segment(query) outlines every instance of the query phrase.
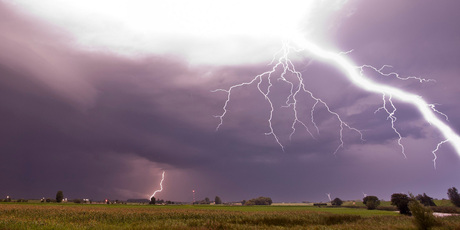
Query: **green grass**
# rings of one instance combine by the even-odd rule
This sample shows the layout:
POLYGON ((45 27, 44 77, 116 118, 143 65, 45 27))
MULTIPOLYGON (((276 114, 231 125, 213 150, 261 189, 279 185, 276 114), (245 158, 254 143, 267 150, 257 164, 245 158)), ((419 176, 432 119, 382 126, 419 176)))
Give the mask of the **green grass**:
POLYGON ((433 200, 436 205, 439 206, 454 207, 455 207, 450 200, 433 200))
MULTIPOLYGON (((320 208, 308 206, 244 206, 198 205, 194 206, 188 205, 155 206, 147 205, 122 205, 82 204, 54 204, 0 203, 0 229, 369 229, 371 225, 373 229, 415 229, 410 217, 398 215, 397 213, 388 211, 344 208, 320 208)), ((455 229, 456 226, 460 226, 460 217, 448 217, 441 220, 442 225, 438 229, 455 229)))

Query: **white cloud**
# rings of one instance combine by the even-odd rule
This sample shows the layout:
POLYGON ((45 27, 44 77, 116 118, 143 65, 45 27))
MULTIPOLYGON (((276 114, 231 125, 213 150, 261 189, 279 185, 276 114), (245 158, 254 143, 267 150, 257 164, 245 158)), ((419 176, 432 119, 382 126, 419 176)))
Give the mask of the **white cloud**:
POLYGON ((302 26, 304 31, 320 34, 318 31, 326 27, 328 16, 339 10, 346 1, 342 0, 328 1, 304 1, 300 0, 278 1, 246 1, 242 0, 224 1, 201 0, 195 1, 178 0, 162 1, 136 0, 129 1, 99 0, 64 1, 54 0, 31 1, 23 0, 18 0, 13 3, 20 8, 37 16, 71 33, 81 48, 93 50, 109 50, 116 53, 132 55, 164 54, 182 57, 193 64, 218 64, 229 65, 247 63, 269 62, 274 52, 281 47, 281 41, 291 34, 299 32, 302 26), (313 27, 322 27, 317 30, 313 27))

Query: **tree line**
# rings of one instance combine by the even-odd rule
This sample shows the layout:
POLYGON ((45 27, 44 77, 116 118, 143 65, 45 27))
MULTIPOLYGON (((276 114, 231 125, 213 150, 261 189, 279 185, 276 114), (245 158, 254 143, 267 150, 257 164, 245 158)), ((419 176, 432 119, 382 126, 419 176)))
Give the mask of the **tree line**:
MULTIPOLYGON (((400 213, 405 215, 410 214, 410 210, 409 206, 411 201, 415 201, 419 202, 422 206, 436 206, 432 198, 424 193, 416 196, 399 193, 395 193, 391 195, 391 205, 396 206, 400 213)), ((251 199, 247 201, 245 200, 241 201, 242 205, 271 205, 273 200, 269 197, 260 197, 251 199)), ((460 207, 460 195, 456 187, 448 188, 447 194, 449 199, 454 206, 460 207)), ((380 199, 375 196, 367 196, 363 198, 363 204, 370 210, 376 209, 380 204, 380 199)), ((64 196, 63 191, 58 191, 56 194, 56 198, 57 199, 53 200, 49 198, 45 199, 43 198, 40 202, 55 202, 60 203, 64 200, 64 196)), ((174 202, 161 200, 157 200, 153 196, 148 204, 174 204, 174 202)), ((340 198, 336 198, 331 201, 332 206, 340 206, 344 203, 340 198)), ((203 200, 197 201, 193 204, 210 204, 211 200, 207 197, 203 200)), ((222 199, 217 195, 214 200, 214 204, 223 204, 222 199)), ((8 195, 7 199, 0 199, 0 202, 11 202, 12 200, 8 195)), ((73 201, 76 203, 81 203, 81 199, 74 199, 73 201)), ((18 199, 17 202, 27 202, 27 200, 22 199, 18 199)))

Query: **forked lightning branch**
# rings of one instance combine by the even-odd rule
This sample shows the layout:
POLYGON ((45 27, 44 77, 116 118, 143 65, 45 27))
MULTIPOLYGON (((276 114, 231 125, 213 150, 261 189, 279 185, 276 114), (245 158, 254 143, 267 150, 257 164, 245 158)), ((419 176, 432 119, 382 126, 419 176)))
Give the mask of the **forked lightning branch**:
POLYGON ((296 127, 303 127, 313 138, 321 133, 315 118, 315 109, 321 105, 338 121, 337 131, 339 135, 339 143, 335 150, 334 154, 344 147, 344 130, 348 129, 360 135, 363 141, 363 135, 361 131, 351 126, 323 100, 315 95, 306 85, 305 80, 301 72, 297 70, 289 56, 291 52, 302 52, 321 61, 326 62, 342 71, 345 77, 357 86, 367 91, 382 95, 382 106, 375 111, 376 113, 382 111, 386 113, 389 124, 394 132, 402 154, 406 158, 405 148, 402 142, 402 136, 398 130, 396 123, 397 119, 396 114, 397 108, 393 102, 395 100, 415 106, 426 121, 440 132, 443 138, 432 150, 434 167, 436 167, 437 152, 443 143, 449 142, 460 156, 460 137, 445 123, 448 119, 447 115, 435 109, 435 105, 427 103, 422 97, 391 86, 375 82, 364 75, 364 69, 368 69, 384 76, 390 76, 403 81, 416 80, 422 83, 435 80, 413 77, 402 77, 394 72, 386 72, 385 68, 390 66, 385 65, 381 68, 377 68, 367 65, 359 66, 355 65, 342 53, 335 53, 324 49, 300 36, 297 36, 289 42, 284 43, 282 48, 275 56, 271 63, 271 69, 256 76, 248 81, 233 85, 226 89, 216 89, 211 92, 224 92, 227 96, 223 106, 223 112, 215 117, 219 119, 219 123, 216 128, 217 131, 223 125, 233 93, 237 89, 252 85, 256 86, 258 91, 269 105, 268 130, 264 135, 271 135, 284 152, 285 147, 281 142, 279 136, 273 126, 273 116, 275 109, 271 93, 274 81, 282 81, 288 85, 290 90, 283 106, 291 109, 294 115, 292 121, 290 139, 296 131, 296 127), (305 122, 300 118, 299 105, 299 99, 301 95, 308 95, 314 102, 310 109, 311 123, 315 130, 310 130, 305 122), (285 77, 293 74, 295 80, 285 77))

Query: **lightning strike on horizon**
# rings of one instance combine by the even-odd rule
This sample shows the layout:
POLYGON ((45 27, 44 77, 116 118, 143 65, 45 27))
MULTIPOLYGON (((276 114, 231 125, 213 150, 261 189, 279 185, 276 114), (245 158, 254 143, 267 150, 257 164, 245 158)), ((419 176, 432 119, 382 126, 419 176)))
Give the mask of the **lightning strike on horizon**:
POLYGON ((412 94, 400 89, 383 84, 377 83, 364 76, 364 68, 369 68, 382 76, 389 77, 393 76, 397 79, 402 80, 417 80, 421 83, 435 81, 432 79, 427 79, 416 77, 401 77, 398 73, 392 72, 387 73, 383 72, 385 68, 392 67, 386 64, 379 69, 369 65, 356 66, 343 55, 349 52, 335 53, 324 49, 300 36, 295 36, 291 41, 297 45, 300 49, 294 49, 288 42, 284 42, 282 48, 274 57, 271 63, 272 69, 253 77, 250 81, 233 85, 227 89, 216 89, 211 92, 224 92, 228 95, 223 107, 223 112, 216 116, 220 121, 216 128, 216 132, 223 124, 224 118, 228 111, 228 105, 231 99, 232 92, 236 89, 256 84, 258 90, 268 103, 270 108, 269 112, 268 125, 269 132, 264 135, 271 135, 284 152, 284 146, 281 142, 273 127, 272 121, 274 110, 272 99, 270 97, 270 91, 273 85, 273 76, 278 69, 282 70, 277 79, 284 82, 290 86, 290 92, 286 99, 285 107, 292 108, 294 119, 292 120, 290 139, 296 131, 296 125, 298 124, 304 127, 311 137, 316 138, 304 122, 299 119, 297 108, 297 98, 300 93, 305 93, 315 101, 310 111, 312 125, 315 127, 317 136, 319 133, 319 129, 315 121, 314 116, 315 110, 318 104, 323 105, 330 114, 335 116, 339 123, 339 139, 340 143, 334 152, 335 155, 339 149, 344 147, 343 134, 344 127, 356 132, 361 136, 361 140, 364 140, 361 131, 352 127, 342 120, 339 114, 330 109, 327 103, 313 94, 313 92, 307 89, 301 72, 297 71, 293 63, 288 57, 291 50, 298 52, 305 51, 321 59, 343 71, 348 79, 357 86, 365 90, 375 93, 382 94, 383 105, 374 112, 376 113, 382 110, 388 115, 386 120, 390 120, 391 127, 398 138, 397 142, 405 159, 407 158, 402 140, 402 136, 396 128, 395 124, 397 120, 395 114, 397 109, 393 102, 393 98, 405 103, 414 105, 419 111, 427 122, 438 129, 445 139, 439 142, 436 148, 432 151, 434 166, 436 169, 437 152, 442 144, 450 142, 460 156, 460 137, 447 125, 436 116, 437 113, 442 116, 448 121, 447 115, 435 109, 435 104, 429 104, 425 101, 420 96, 412 94), (285 77, 288 73, 293 75, 297 78, 296 82, 289 80, 285 77), (263 89, 261 85, 265 80, 268 86, 263 89), (277 58, 278 54, 282 54, 277 58))
POLYGON ((331 193, 326 193, 326 194, 328 197, 329 201, 332 201, 331 197, 331 193))
POLYGON ((150 197, 151 200, 155 195, 157 192, 162 192, 163 188, 162 184, 164 180, 165 172, 166 171, 163 171, 162 176, 162 178, 160 182, 160 189, 155 191, 154 192, 150 197))

